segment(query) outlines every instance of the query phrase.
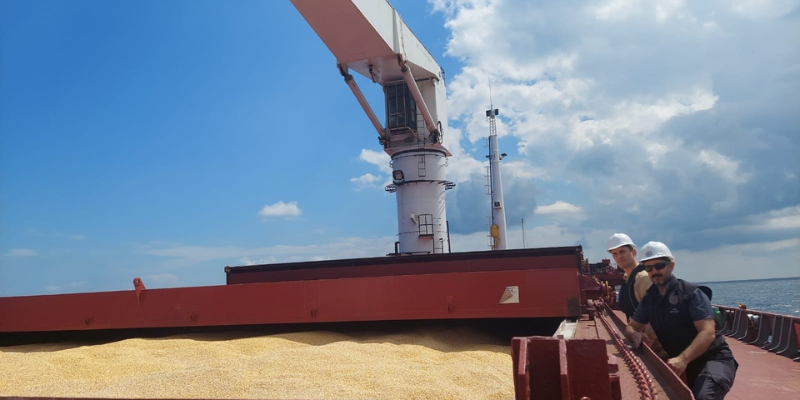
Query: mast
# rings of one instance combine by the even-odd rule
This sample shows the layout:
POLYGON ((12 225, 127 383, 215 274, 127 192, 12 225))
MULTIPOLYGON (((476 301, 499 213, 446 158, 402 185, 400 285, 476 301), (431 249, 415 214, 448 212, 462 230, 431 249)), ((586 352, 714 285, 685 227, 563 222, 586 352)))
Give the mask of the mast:
POLYGON ((492 217, 492 223, 490 229, 490 236, 492 239, 492 250, 503 250, 507 248, 507 230, 505 214, 500 164, 501 160, 507 154, 499 152, 496 128, 496 116, 499 115, 499 110, 494 108, 491 98, 491 86, 490 89, 490 109, 486 111, 486 115, 490 128, 490 133, 488 138, 489 156, 489 167, 490 189, 492 217))

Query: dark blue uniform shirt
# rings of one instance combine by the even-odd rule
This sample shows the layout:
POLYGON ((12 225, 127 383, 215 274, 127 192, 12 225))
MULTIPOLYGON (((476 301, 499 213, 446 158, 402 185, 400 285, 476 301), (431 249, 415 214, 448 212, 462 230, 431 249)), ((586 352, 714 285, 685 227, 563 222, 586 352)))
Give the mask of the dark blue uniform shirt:
MULTIPOLYGON (((694 290, 688 300, 688 310, 692 321, 696 321, 714 319, 713 311, 710 301, 706 295, 699 288, 694 290)), ((650 323, 650 316, 646 307, 638 307, 634 313, 633 319, 642 324, 646 324, 650 323)), ((646 296, 652 296, 651 303, 658 304, 663 301, 663 297, 658 290, 656 285, 653 285, 649 288, 646 296)), ((669 282, 666 294, 670 295, 677 280, 673 275, 669 282)))
MULTIPOLYGON (((639 323, 651 325, 664 349, 670 357, 677 357, 691 344, 698 334, 695 322, 703 320, 713 320, 713 313, 710 301, 704 292, 695 285, 678 279, 673 276, 667 281, 667 288, 663 296, 658 290, 658 286, 652 285, 642 299, 632 318, 639 323)), ((715 338, 706 351, 687 365, 686 372, 688 383, 697 399, 721 399, 730 388, 733 382, 737 365, 731 351, 720 332, 715 332, 715 338)))

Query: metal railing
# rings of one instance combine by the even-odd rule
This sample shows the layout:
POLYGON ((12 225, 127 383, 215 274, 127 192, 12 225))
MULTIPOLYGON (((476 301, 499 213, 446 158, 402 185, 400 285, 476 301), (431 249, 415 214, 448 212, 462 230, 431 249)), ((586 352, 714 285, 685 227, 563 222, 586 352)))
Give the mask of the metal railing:
POLYGON ((800 317, 796 317, 736 307, 714 305, 718 331, 727 336, 761 348, 768 351, 790 358, 800 363, 800 334, 800 317))

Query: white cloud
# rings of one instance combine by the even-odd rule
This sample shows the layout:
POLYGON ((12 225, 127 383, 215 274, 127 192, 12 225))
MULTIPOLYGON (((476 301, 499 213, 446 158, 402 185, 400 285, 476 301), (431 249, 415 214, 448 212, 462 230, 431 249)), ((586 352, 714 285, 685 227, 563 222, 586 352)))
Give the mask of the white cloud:
POLYGON ((551 205, 541 206, 537 206, 535 210, 536 214, 546 215, 553 214, 574 214, 581 213, 582 211, 581 207, 562 201, 557 201, 551 205))
POLYGON ((699 251, 691 251, 681 250, 673 252, 676 259, 675 275, 681 278, 696 282, 730 280, 760 279, 780 277, 790 277, 799 276, 798 261, 800 257, 800 238, 773 242, 757 242, 725 246, 699 251), (724 264, 724 269, 714 268, 724 264))
MULTIPOLYGON (((238 261, 243 265, 286 262, 312 261, 383 256, 394 249, 395 236, 373 238, 353 237, 343 238, 325 243, 317 243, 299 246, 278 245, 258 248, 249 248, 237 246, 171 246, 155 245, 143 248, 142 252, 171 259, 175 266, 193 265, 204 261, 230 259, 230 266, 238 261)), ((756 242, 732 246, 723 246, 701 251, 678 250, 673 252, 680 264, 680 277, 693 281, 766 278, 797 275, 796 260, 800 258, 800 238, 768 242, 756 242), (719 265, 725 265, 724 269, 712 268, 719 265), (753 268, 758 265, 763 268, 753 268)), ((571 228, 557 224, 543 224, 535 218, 525 220, 530 224, 525 232, 527 248, 556 247, 582 245, 584 254, 592 263, 608 257, 605 247, 608 237, 614 233, 613 229, 591 229, 578 232, 571 228)), ((467 234, 451 234, 452 251, 459 252, 488 250, 488 229, 467 234)), ((508 229, 509 248, 523 248, 522 232, 518 227, 508 229)), ((562 202, 567 205, 554 207, 574 211, 576 206, 562 202)), ((163 274, 166 282, 171 282, 170 274, 163 274)))
MULTIPOLYGON (((555 199, 582 197, 580 212, 558 204, 543 204, 533 213, 547 223, 560 222, 579 230, 575 220, 589 230, 623 222, 645 234, 656 234, 650 226, 658 225, 675 237, 680 233, 705 234, 703 226, 741 226, 741 236, 768 231, 781 241, 797 223, 793 216, 769 217, 761 222, 746 219, 747 215, 762 214, 767 210, 797 203, 796 179, 798 144, 791 126, 797 126, 794 107, 800 99, 796 91, 786 90, 796 81, 800 55, 787 40, 798 28, 797 19, 774 17, 792 8, 782 1, 766 4, 758 22, 738 13, 745 7, 758 7, 754 1, 724 2, 614 0, 572 2, 509 0, 431 0, 434 12, 442 12, 450 34, 445 52, 464 64, 448 81, 449 136, 447 145, 453 154, 447 176, 460 183, 454 200, 448 213, 463 219, 469 202, 461 197, 477 195, 484 178, 485 153, 479 148, 488 131, 484 113, 491 85, 494 105, 501 110, 497 128, 505 146, 516 144, 518 157, 503 165, 503 181, 529 182, 526 193, 506 189, 506 204, 531 204, 539 194, 555 199), (649 227, 640 221, 647 215, 649 227)), ((718 240, 688 242, 678 245, 698 247, 719 245, 718 240)), ((479 228, 476 217, 469 229, 479 228)))
POLYGON ((452 155, 448 160, 447 175, 448 179, 455 182, 465 182, 477 176, 483 176, 485 169, 483 160, 477 160, 465 152, 461 144, 461 140, 463 136, 462 130, 451 126, 445 134, 443 143, 452 155))
POLYGON ((723 233, 754 233, 775 232, 800 230, 800 206, 793 206, 745 217, 746 224, 737 224, 711 229, 703 231, 712 234, 723 233))
POLYGON ((380 177, 367 173, 359 177, 350 179, 351 182, 357 184, 357 191, 367 187, 378 187, 377 183, 382 179, 380 177))
POLYGON ((265 257, 258 259, 252 259, 249 257, 243 257, 239 260, 241 264, 247 266, 253 265, 270 264, 278 262, 275 257, 269 256, 271 257, 265 257))
POLYGON ((368 173, 350 179, 351 182, 357 185, 355 190, 361 190, 367 188, 382 188, 392 183, 391 179, 392 169, 390 165, 391 157, 384 152, 366 149, 362 149, 359 158, 360 160, 376 166, 382 174, 375 175, 368 173), (384 173, 386 178, 381 177, 384 173), (378 182, 383 180, 383 184, 378 182))
POLYGON ((760 243, 759 246, 765 251, 777 251, 787 249, 800 249, 800 237, 795 239, 789 239, 780 241, 764 243, 760 243))
POLYGON ((3 254, 4 256, 15 257, 27 257, 36 256, 37 252, 33 249, 27 248, 19 248, 15 249, 10 249, 7 253, 3 254))
POLYGON ((391 175, 392 170, 389 164, 391 159, 389 155, 384 152, 380 151, 376 151, 367 149, 362 149, 359 158, 361 160, 374 165, 378 167, 381 172, 391 175))
POLYGON ((720 154, 713 150, 703 150, 698 154, 697 159, 702 163, 718 173, 725 179, 736 184, 742 184, 747 182, 751 174, 737 172, 739 169, 740 162, 720 154))
POLYGON ((298 206, 296 201, 285 203, 282 201, 278 201, 277 203, 270 205, 265 205, 259 213, 258 215, 264 217, 295 217, 301 215, 302 213, 301 209, 298 206))
POLYGON ((792 207, 787 207, 783 209, 770 211, 770 212, 752 217, 751 218, 754 222, 754 227, 758 229, 769 230, 777 230, 800 229, 800 206, 796 206, 792 207))
POLYGON ((513 161, 505 162, 502 163, 502 171, 505 175, 507 173, 512 177, 522 179, 532 179, 549 180, 549 173, 543 168, 531 165, 528 161, 513 161))
POLYGON ((609 20, 614 21, 625 20, 631 15, 636 14, 641 12, 641 0, 610 0, 601 5, 596 7, 593 11, 595 16, 598 20, 609 20))
POLYGON ((768 19, 777 18, 790 12, 797 5, 796 1, 788 0, 732 0, 733 9, 743 17, 753 19, 768 19))

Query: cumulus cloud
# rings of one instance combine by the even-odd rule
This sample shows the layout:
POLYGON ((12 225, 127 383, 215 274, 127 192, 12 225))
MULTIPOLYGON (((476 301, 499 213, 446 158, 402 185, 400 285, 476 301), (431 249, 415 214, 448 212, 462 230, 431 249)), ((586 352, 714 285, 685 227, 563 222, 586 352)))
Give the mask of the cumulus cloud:
POLYGON ((789 239, 772 242, 757 242, 745 243, 734 246, 723 246, 697 251, 681 250, 673 253, 676 259, 676 265, 675 274, 682 278, 697 282, 733 279, 741 280, 746 279, 759 279, 798 276, 797 261, 800 256, 800 239, 789 239), (727 270, 714 269, 718 265, 725 265, 727 270))
POLYGON ((378 183, 381 179, 380 177, 367 173, 363 175, 356 178, 351 178, 350 181, 357 185, 358 190, 368 187, 377 187, 378 183))
POLYGON ((582 209, 578 206, 562 201, 558 201, 550 205, 541 206, 537 206, 534 213, 546 215, 551 214, 574 214, 582 212, 582 209))
POLYGON ((537 166, 532 165, 526 161, 510 161, 508 162, 503 162, 502 167, 502 173, 512 178, 548 180, 549 175, 545 169, 537 166))
POLYGON ((298 206, 296 200, 285 204, 283 201, 279 201, 271 205, 265 205, 261 210, 258 215, 262 217, 294 217, 302 215, 302 210, 298 206))
POLYGON ((358 159, 368 163, 376 167, 379 173, 377 176, 369 172, 357 177, 351 178, 350 181, 356 185, 356 190, 362 190, 368 188, 382 188, 391 183, 391 179, 392 169, 390 165, 391 157, 384 152, 367 149, 362 149, 358 159))
POLYGON ((707 166, 719 173, 725 179, 734 183, 741 184, 747 182, 749 174, 738 172, 740 162, 729 158, 712 150, 701 150, 698 156, 698 160, 707 166))
POLYGON ((790 43, 798 28, 796 2, 720 1, 710 2, 619 0, 573 2, 509 0, 430 0, 433 11, 441 13, 450 32, 445 55, 458 59, 464 66, 450 76, 448 102, 451 158, 448 176, 456 176, 460 185, 448 196, 448 217, 453 217, 454 232, 465 234, 484 229, 487 199, 482 198, 484 155, 479 148, 488 131, 484 111, 490 84, 494 103, 501 111, 498 121, 501 149, 511 154, 516 146, 516 157, 503 165, 506 204, 528 204, 509 221, 511 225, 523 217, 533 225, 553 223, 555 216, 583 215, 580 224, 567 224, 569 233, 583 237, 611 226, 652 238, 659 236, 679 249, 699 251, 735 243, 752 243, 765 239, 753 236, 767 231, 774 242, 793 239, 794 215, 775 216, 771 212, 800 205, 800 187, 796 186, 800 149, 796 127, 800 125, 800 72, 800 49, 790 43), (580 212, 567 213, 569 203, 536 206, 536 196, 545 193, 552 198, 581 196, 580 212), (761 216, 766 219, 758 223, 750 216, 761 216))
POLYGON ((15 257, 29 257, 36 256, 37 252, 33 249, 27 248, 19 248, 15 249, 12 249, 5 253, 4 256, 15 257))
POLYGON ((744 224, 739 224, 711 230, 711 232, 718 233, 722 231, 729 231, 749 233, 784 231, 800 231, 800 206, 794 206, 776 210, 772 210, 768 212, 749 216, 745 218, 744 224))
POLYGON ((380 151, 376 151, 367 149, 362 149, 360 154, 359 159, 368 163, 375 165, 382 173, 391 174, 392 170, 389 164, 391 159, 389 155, 384 152, 380 151))

